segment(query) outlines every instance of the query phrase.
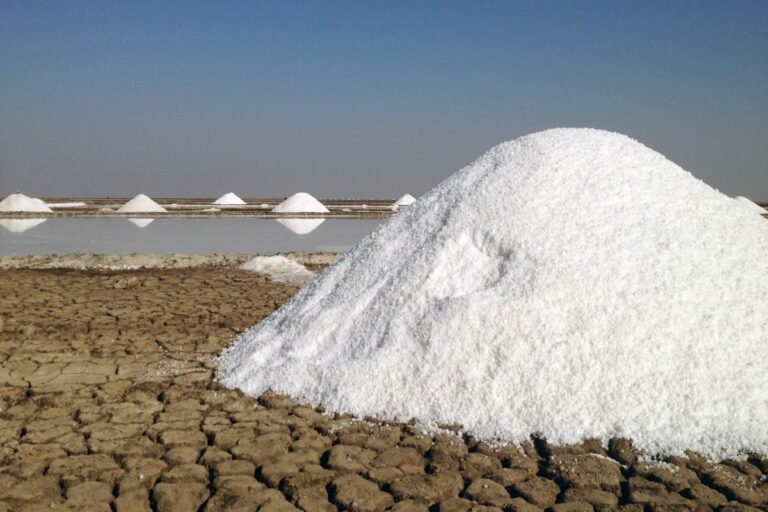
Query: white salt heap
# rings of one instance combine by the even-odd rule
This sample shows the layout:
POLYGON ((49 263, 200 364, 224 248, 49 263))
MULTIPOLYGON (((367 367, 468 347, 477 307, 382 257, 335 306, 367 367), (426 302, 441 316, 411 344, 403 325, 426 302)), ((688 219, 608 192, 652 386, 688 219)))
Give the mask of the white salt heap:
POLYGON ((223 195, 216 200, 213 204, 220 205, 246 205, 246 202, 234 193, 230 192, 223 195))
POLYGON ((398 199, 394 202, 394 206, 409 206, 416 202, 415 198, 409 194, 405 194, 398 199))
POLYGON ((143 194, 139 194, 127 202, 117 210, 117 212, 126 213, 164 212, 168 211, 149 197, 143 194))
POLYGON ((717 459, 747 450, 768 455, 768 223, 642 144, 618 134, 588 129, 556 129, 530 135, 498 146, 452 176, 366 238, 268 319, 246 332, 220 358, 223 383, 255 395, 270 388, 336 411, 418 422, 429 429, 443 423, 461 423, 467 432, 484 439, 522 440, 535 433, 558 445, 588 438, 628 437, 649 453, 668 454, 691 448, 717 459))
POLYGON ((257 272, 269 275, 271 280, 277 282, 291 284, 299 286, 307 283, 314 277, 314 273, 301 264, 280 254, 275 256, 258 256, 242 264, 240 268, 246 270, 257 272))
POLYGON ((759 205, 753 202, 749 199, 745 197, 741 196, 736 196, 734 199, 739 202, 740 205, 751 211, 764 215, 768 214, 768 210, 764 209, 759 205))
POLYGON ((15 193, 8 196, 0 202, 0 212, 24 212, 47 213, 52 213, 52 209, 47 206, 45 202, 37 198, 32 198, 20 193, 15 193))
POLYGON ((303 192, 299 192, 289 197, 281 203, 273 208, 271 212, 282 213, 325 213, 329 211, 324 205, 311 195, 303 192))

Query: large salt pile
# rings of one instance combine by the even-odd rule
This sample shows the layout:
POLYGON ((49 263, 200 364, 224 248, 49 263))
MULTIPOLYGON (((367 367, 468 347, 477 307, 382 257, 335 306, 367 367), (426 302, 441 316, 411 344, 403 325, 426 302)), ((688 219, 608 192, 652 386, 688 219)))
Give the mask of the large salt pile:
POLYGON ((149 197, 144 194, 137 194, 134 198, 127 202, 118 209, 117 212, 124 213, 135 213, 158 212, 166 212, 167 210, 149 197))
POLYGON ((278 205, 273 208, 271 212, 282 213, 325 213, 329 211, 323 204, 311 195, 303 192, 299 192, 289 197, 278 205))
POLYGON ((216 200, 215 200, 213 204, 220 205, 246 205, 245 201, 235 194, 230 192, 223 195, 216 200))
POLYGON ((0 202, 0 212, 23 212, 46 213, 52 213, 52 209, 48 207, 44 201, 36 198, 32 198, 20 193, 15 193, 8 196, 0 202))
POLYGON ((370 235, 269 318, 246 332, 220 357, 223 383, 256 395, 270 388, 336 411, 404 420, 414 418, 425 427, 457 423, 481 439, 522 440, 535 433, 558 445, 588 438, 628 437, 648 453, 677 453, 689 448, 719 459, 746 450, 768 454, 768 223, 650 149, 623 135, 588 129, 554 129, 501 144, 449 178, 370 235))

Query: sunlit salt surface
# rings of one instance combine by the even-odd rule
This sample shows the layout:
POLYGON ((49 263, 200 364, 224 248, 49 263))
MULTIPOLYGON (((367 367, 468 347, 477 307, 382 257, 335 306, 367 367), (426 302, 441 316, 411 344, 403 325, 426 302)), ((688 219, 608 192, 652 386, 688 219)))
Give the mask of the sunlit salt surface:
MULTIPOLYGON (((256 253, 269 254, 288 251, 322 251, 335 252, 346 251, 382 222, 378 219, 326 219, 309 232, 299 235, 273 219, 235 218, 216 219, 158 218, 141 228, 136 221, 141 219, 114 218, 51 218, 44 222, 28 226, 22 231, 0 227, 0 255, 88 253, 124 254, 129 253, 256 253)), ((17 228, 17 223, 8 223, 12 219, 3 219, 11 226, 17 228)))

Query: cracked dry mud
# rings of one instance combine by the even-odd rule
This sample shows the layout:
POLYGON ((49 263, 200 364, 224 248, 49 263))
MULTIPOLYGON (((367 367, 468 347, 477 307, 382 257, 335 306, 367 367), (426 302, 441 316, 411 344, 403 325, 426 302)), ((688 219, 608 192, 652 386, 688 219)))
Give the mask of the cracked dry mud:
POLYGON ((756 458, 712 464, 694 454, 661 462, 639 462, 629 440, 614 440, 606 450, 597 442, 558 448, 536 438, 519 448, 511 446, 494 449, 484 443, 447 434, 425 435, 409 425, 365 422, 342 416, 331 417, 272 392, 257 399, 218 386, 213 378, 215 356, 241 330, 261 320, 295 293, 295 288, 271 283, 266 277, 230 268, 112 272, 37 270, 0 271, 0 506, 0 511, 72 510, 85 511, 318 511, 426 511, 537 511, 576 512, 596 510, 654 511, 673 510, 768 511, 768 459, 756 458))

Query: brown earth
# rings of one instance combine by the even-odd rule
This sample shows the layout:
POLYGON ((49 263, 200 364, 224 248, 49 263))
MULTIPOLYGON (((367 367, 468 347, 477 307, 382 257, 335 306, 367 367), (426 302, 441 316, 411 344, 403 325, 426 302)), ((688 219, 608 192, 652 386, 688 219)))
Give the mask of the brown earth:
POLYGON ((596 442, 557 448, 537 438, 521 447, 494 448, 470 438, 444 434, 426 436, 410 425, 366 422, 326 414, 270 392, 257 399, 221 387, 214 382, 215 355, 243 329, 261 320, 295 293, 296 288, 273 284, 265 276, 229 268, 198 268, 119 271, 5 270, 0 272, 0 511, 75 510, 92 511, 329 511, 337 509, 356 511, 537 511, 577 512, 597 510, 662 511, 683 510, 768 511, 768 460, 758 458, 712 464, 694 454, 661 462, 640 462, 629 440, 614 440, 607 449, 596 442))

